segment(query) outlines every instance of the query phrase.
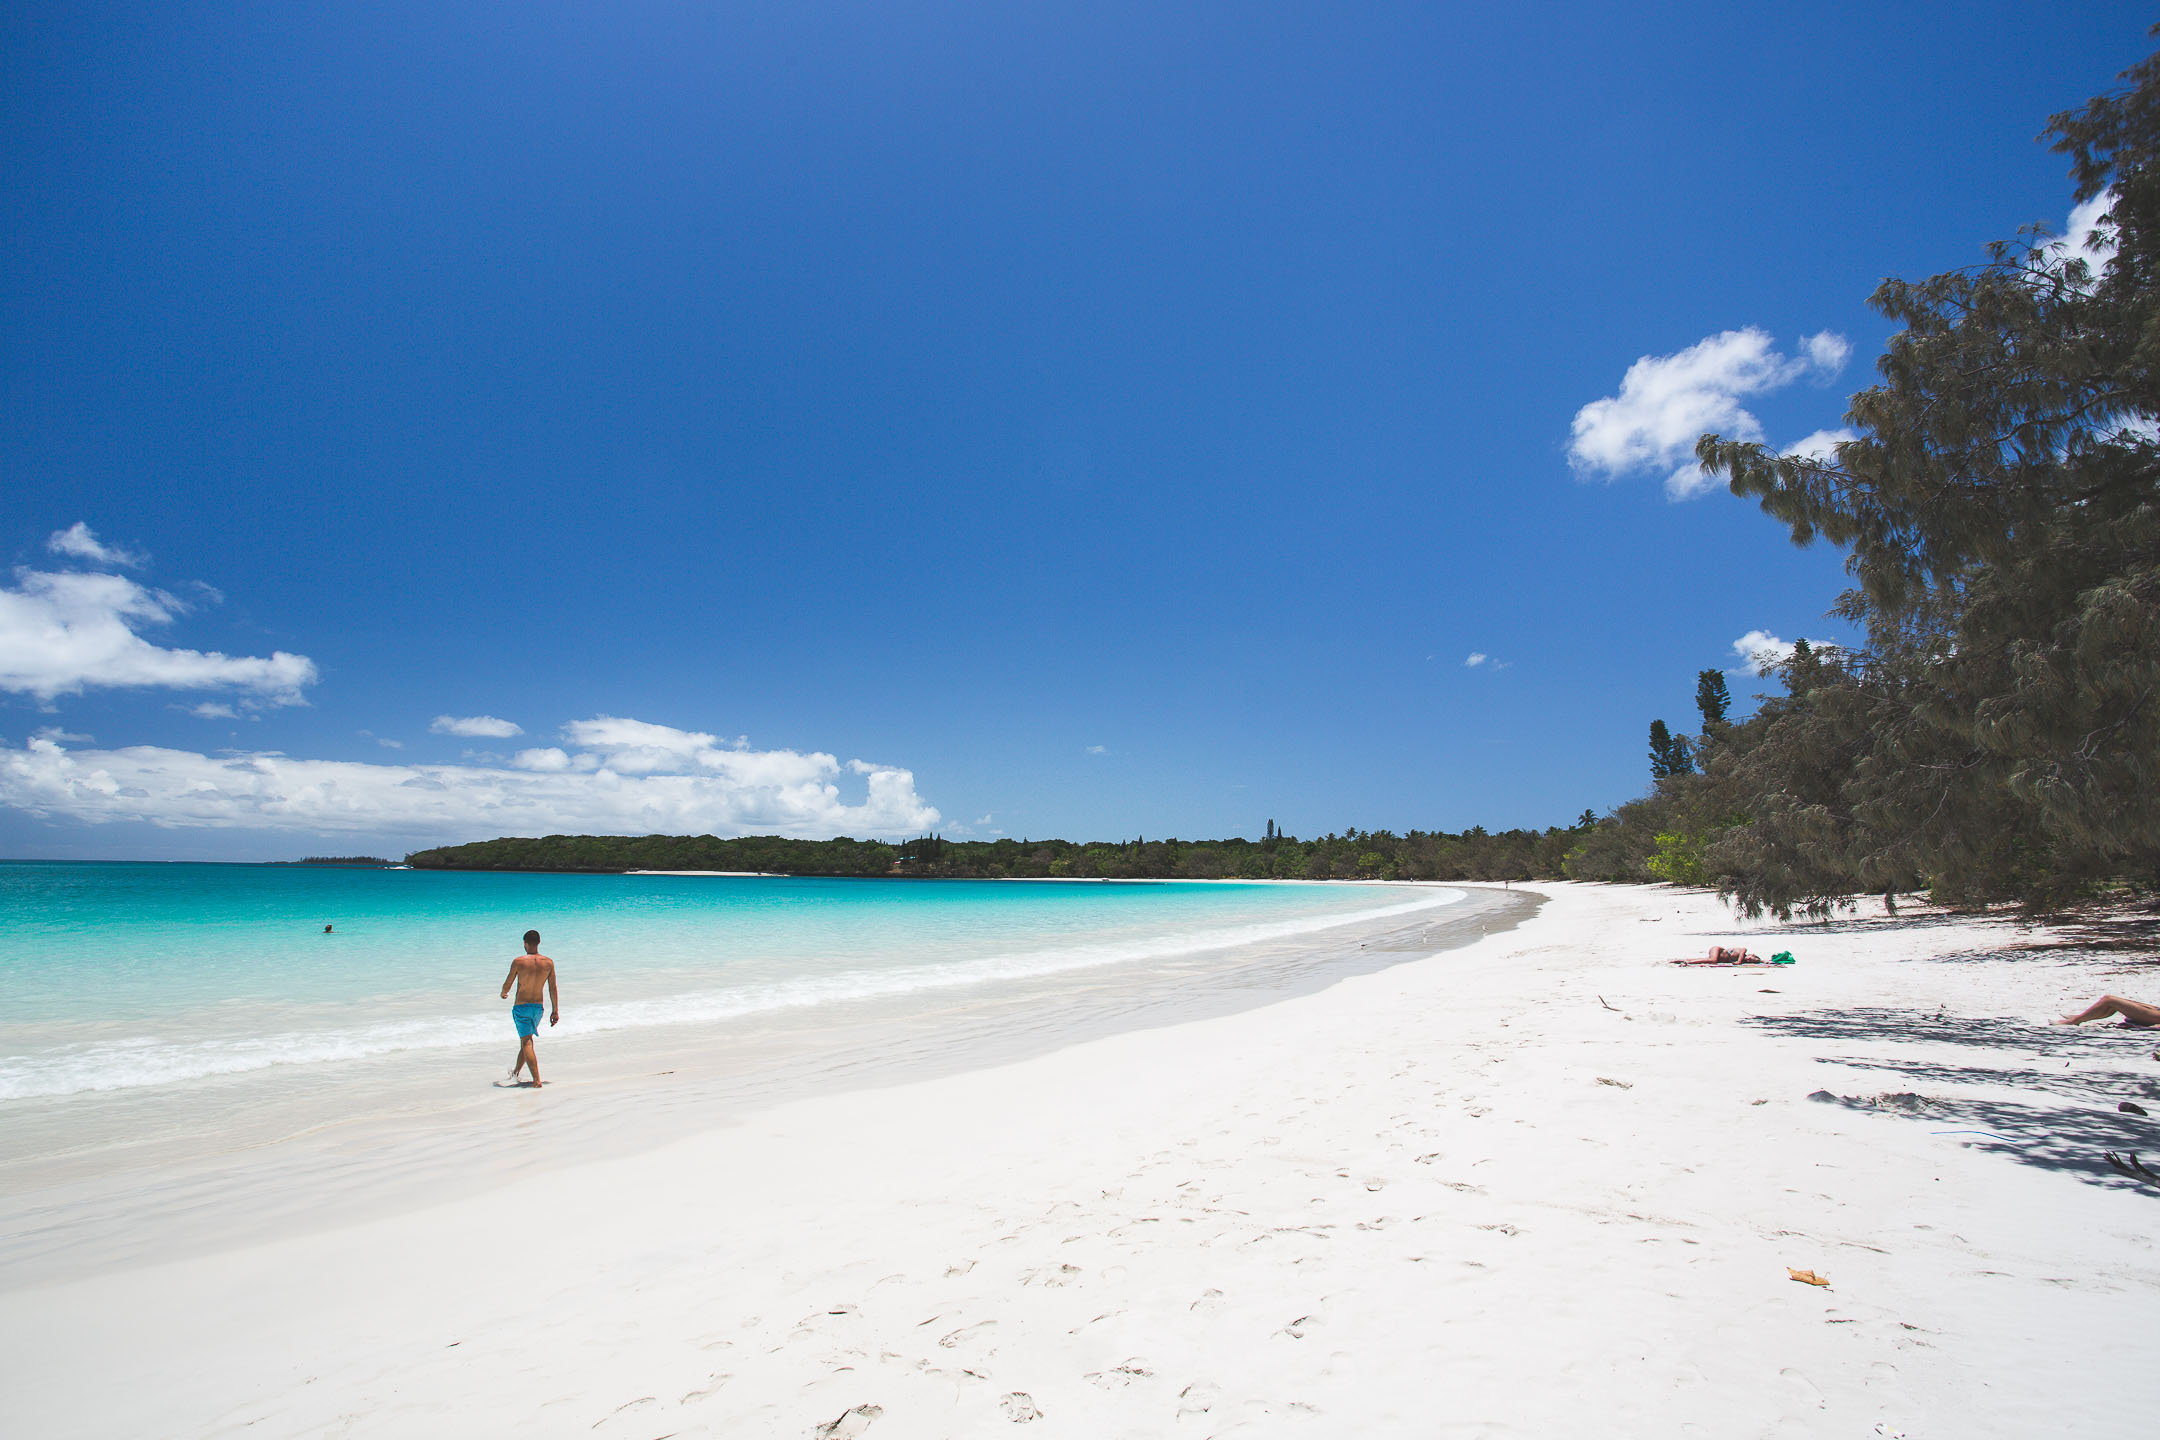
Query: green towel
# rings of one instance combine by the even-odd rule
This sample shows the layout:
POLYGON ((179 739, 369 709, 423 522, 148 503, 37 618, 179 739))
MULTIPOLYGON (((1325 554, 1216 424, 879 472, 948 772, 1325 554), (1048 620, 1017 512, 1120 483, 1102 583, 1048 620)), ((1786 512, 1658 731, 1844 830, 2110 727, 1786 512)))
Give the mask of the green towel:
POLYGON ((1773 954, 1770 961, 1774 964, 1787 965, 1796 963, 1795 957, 1788 951, 1781 951, 1773 954))

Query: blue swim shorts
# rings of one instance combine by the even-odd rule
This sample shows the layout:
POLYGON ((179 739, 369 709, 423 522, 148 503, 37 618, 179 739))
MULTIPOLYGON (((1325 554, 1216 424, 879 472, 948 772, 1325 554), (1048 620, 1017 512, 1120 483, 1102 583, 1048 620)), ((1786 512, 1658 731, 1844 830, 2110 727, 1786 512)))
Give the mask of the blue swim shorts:
POLYGON ((537 1003, 522 1003, 513 1006, 511 1013, 518 1036, 528 1038, 536 1035, 544 1013, 544 1005, 537 1003))

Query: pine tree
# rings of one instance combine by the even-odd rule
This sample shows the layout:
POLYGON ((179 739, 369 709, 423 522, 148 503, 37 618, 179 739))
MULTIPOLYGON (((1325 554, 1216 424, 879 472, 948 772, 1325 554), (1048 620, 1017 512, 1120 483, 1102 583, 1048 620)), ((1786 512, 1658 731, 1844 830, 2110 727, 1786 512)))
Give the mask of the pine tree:
POLYGON ((1902 326, 1879 363, 1880 383, 1852 398, 1847 420, 1859 434, 1827 459, 1777 455, 1760 445, 1704 436, 1697 456, 1807 544, 1819 537, 1845 548, 1854 583, 1837 612, 1866 628, 1866 646, 1831 665, 1835 681, 1771 715, 1723 779, 1756 833, 1711 854, 1731 867, 1728 889, 1770 909, 1827 904, 1830 884, 1893 885, 1917 874, 1948 898, 2056 903, 2105 876, 2160 874, 2160 448, 2152 424, 2160 403, 2160 56, 2126 73, 2131 87, 2050 122, 2057 150, 2070 156, 2077 200, 2109 195, 2101 249, 2074 256, 2041 235, 1990 247, 1988 263, 1919 282, 1885 281, 1871 303, 1902 326))
POLYGON ((1721 734, 1726 728, 1731 701, 1728 683, 1722 671, 1713 668, 1699 671, 1696 693, 1696 704, 1703 720, 1703 735, 1708 738, 1721 734))
POLYGON ((1654 778, 1661 779, 1693 773, 1694 765, 1690 747, 1685 737, 1672 735, 1662 718, 1651 722, 1649 734, 1651 774, 1654 778))

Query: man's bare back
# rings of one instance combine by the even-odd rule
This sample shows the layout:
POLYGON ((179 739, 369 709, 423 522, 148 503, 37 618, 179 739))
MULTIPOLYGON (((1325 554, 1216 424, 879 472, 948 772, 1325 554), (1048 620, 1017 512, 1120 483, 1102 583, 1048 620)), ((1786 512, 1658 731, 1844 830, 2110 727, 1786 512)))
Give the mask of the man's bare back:
POLYGON ((514 981, 516 992, 515 1004, 542 1004, 544 992, 555 977, 554 961, 546 955, 535 952, 520 955, 514 958, 503 988, 503 995, 507 998, 514 981))
POLYGON ((559 1022, 559 990, 554 960, 538 951, 540 936, 535 929, 524 935, 525 953, 514 958, 501 988, 501 998, 509 998, 514 984, 517 992, 511 1015, 521 1043, 509 1077, 514 1081, 524 1069, 531 1072, 531 1085, 541 1087, 535 1039, 543 1010, 542 997, 546 996, 547 1023, 552 1026, 559 1022))

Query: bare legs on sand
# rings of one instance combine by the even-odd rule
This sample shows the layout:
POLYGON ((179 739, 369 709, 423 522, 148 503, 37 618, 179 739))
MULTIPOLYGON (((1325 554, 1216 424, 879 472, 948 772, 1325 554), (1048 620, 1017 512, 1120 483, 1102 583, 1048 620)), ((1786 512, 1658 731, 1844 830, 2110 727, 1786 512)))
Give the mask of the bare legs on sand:
POLYGON ((535 1042, 532 1036, 521 1037, 519 1050, 510 1073, 510 1078, 516 1081, 521 1071, 529 1069, 531 1076, 531 1083, 536 1088, 541 1088, 542 1083, 538 1066, 535 1042))
POLYGON ((2106 995, 2085 1010, 2077 1014, 2064 1017, 2053 1023, 2064 1025, 2074 1025, 2120 1015, 2126 1026, 2139 1028, 2160 1027, 2160 1007, 2111 995, 2106 995))

